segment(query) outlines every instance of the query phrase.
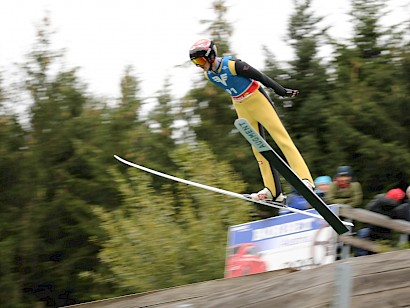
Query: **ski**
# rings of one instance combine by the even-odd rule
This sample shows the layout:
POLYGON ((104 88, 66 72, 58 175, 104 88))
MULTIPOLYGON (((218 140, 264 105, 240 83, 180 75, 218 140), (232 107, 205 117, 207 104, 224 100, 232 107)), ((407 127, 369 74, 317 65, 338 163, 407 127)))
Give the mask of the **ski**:
POLYGON ((218 193, 247 201, 264 205, 280 209, 286 209, 295 213, 301 214, 319 219, 324 219, 321 215, 285 206, 278 202, 258 200, 254 200, 242 194, 237 193, 222 189, 214 187, 180 178, 157 171, 137 164, 131 162, 117 155, 113 155, 117 160, 127 165, 141 170, 158 176, 189 185, 204 189, 218 193))
MULTIPOLYGON (((246 119, 241 118, 235 121, 235 125, 248 142, 261 153, 278 172, 305 198, 308 202, 329 224, 339 235, 343 234, 349 231, 348 227, 353 225, 350 223, 341 221, 339 217, 327 206, 325 202, 310 189, 303 182, 289 166, 272 148, 258 133, 249 123, 246 119)), ((291 207, 286 208, 291 210, 291 207)))

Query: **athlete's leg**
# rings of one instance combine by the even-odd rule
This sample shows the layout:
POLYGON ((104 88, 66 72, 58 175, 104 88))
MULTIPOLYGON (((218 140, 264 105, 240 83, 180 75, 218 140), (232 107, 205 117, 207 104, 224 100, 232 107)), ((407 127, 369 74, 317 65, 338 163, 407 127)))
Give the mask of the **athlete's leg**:
MULTIPOLYGON (((274 190, 271 190, 272 193, 274 197, 278 197, 283 191, 282 190, 282 185, 281 185, 279 172, 265 159, 265 162, 270 166, 269 170, 264 170, 264 172, 269 173, 269 171, 270 171, 273 177, 274 186, 275 186, 274 190)), ((263 139, 267 139, 265 137, 265 130, 263 126, 259 123, 258 124, 259 132, 263 139)), ((270 177, 268 174, 265 176, 270 177)), ((253 149, 254 152, 257 149, 253 149)), ((260 154, 259 151, 258 154, 260 154)), ((267 186, 266 186, 266 187, 270 188, 267 186)), ((262 175, 262 170, 261 173, 262 175)))
POLYGON ((304 160, 299 151, 296 147, 282 123, 275 109, 266 97, 261 92, 257 91, 248 98, 242 101, 242 109, 245 109, 247 114, 252 115, 253 121, 261 123, 263 126, 273 138, 275 142, 281 150, 287 161, 290 166, 300 178, 307 179, 313 183, 313 180, 309 170, 304 160))
MULTIPOLYGON (((269 189, 274 197, 277 197, 282 191, 280 182, 279 175, 276 170, 272 168, 267 160, 253 147, 252 148, 253 153, 259 165, 260 170, 263 181, 265 187, 269 188, 269 189)), ((263 129, 256 120, 254 120, 252 116, 246 111, 243 104, 234 101, 234 105, 238 116, 238 118, 243 118, 247 119, 250 124, 258 132, 263 134, 263 129)))

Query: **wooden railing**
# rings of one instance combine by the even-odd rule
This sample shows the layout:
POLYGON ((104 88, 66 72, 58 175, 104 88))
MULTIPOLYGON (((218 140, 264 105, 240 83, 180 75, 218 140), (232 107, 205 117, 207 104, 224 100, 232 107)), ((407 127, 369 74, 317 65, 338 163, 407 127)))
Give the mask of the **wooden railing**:
MULTIPOLYGON (((354 223, 358 221, 386 228, 401 234, 399 243, 403 243, 407 241, 407 237, 410 233, 410 222, 404 220, 392 219, 390 217, 360 208, 355 208, 345 205, 339 205, 339 216, 351 221, 354 223)), ((389 250, 397 250, 397 248, 389 246, 372 241, 356 237, 356 236, 347 234, 339 236, 339 241, 345 244, 377 253, 389 250)))

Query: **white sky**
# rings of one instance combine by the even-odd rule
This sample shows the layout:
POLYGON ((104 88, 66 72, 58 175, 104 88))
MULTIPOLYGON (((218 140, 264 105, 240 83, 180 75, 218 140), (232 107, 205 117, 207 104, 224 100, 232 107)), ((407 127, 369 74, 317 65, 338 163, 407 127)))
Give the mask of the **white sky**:
MULTIPOLYGON (((141 80, 144 97, 154 96, 164 83, 165 77, 170 76, 174 97, 180 97, 190 89, 198 71, 197 67, 181 68, 174 67, 187 61, 189 47, 198 39, 205 37, 202 33, 206 26, 200 24, 199 20, 216 18, 210 5, 212 1, 177 0, 0 0, 0 71, 11 72, 13 62, 22 62, 24 55, 30 51, 35 39, 36 25, 40 24, 42 18, 49 12, 52 26, 56 31, 54 41, 56 48, 66 48, 65 62, 68 67, 80 67, 79 76, 89 87, 91 93, 112 98, 120 97, 119 84, 126 65, 134 65, 135 73, 141 80)), ((292 57, 292 51, 284 42, 289 16, 293 10, 293 1, 255 0, 227 0, 226 4, 230 7, 227 17, 234 27, 234 34, 230 41, 233 51, 242 59, 262 70, 264 61, 261 45, 266 45, 275 55, 278 60, 285 61, 292 57)), ((317 15, 326 17, 325 23, 333 27, 330 33, 334 37, 342 39, 349 36, 350 27, 347 14, 350 6, 350 0, 313 0, 313 6, 317 15)), ((409 19, 410 14, 410 0, 387 0, 394 13, 385 17, 386 25, 409 19)))

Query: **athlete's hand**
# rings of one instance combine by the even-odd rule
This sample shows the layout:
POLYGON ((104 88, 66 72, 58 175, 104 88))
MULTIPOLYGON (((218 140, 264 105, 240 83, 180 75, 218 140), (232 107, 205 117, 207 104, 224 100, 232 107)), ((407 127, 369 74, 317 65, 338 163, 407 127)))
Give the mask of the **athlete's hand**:
POLYGON ((286 97, 294 97, 298 95, 299 94, 299 90, 289 89, 285 89, 286 91, 286 97))

